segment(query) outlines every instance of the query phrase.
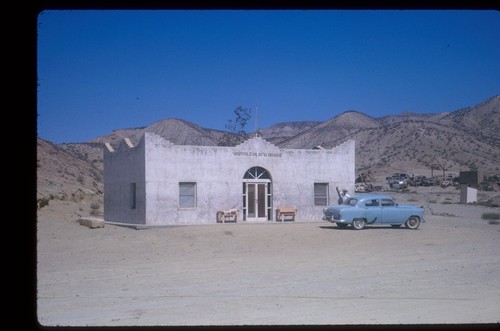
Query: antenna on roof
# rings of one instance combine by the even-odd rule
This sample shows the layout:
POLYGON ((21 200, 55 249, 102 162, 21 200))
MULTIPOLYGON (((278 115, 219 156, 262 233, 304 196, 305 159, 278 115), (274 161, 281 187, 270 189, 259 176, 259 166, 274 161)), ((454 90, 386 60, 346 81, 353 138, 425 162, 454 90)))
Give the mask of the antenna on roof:
POLYGON ((258 128, 258 105, 256 105, 255 116, 255 137, 259 136, 258 135, 258 130, 257 132, 258 128))

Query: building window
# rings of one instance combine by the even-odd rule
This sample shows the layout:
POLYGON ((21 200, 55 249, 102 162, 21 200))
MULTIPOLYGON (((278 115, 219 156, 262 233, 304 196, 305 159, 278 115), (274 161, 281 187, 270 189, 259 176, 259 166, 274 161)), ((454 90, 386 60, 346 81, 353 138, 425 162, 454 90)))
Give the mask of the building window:
POLYGON ((258 166, 254 167, 253 167, 247 170, 244 176, 244 179, 265 179, 270 180, 270 175, 267 170, 261 167, 256 167, 258 166))
POLYGON ((317 206, 327 206, 328 204, 329 199, 328 194, 329 191, 328 186, 329 188, 328 183, 314 183, 314 205, 317 206))
POLYGON ((132 209, 136 209, 136 183, 131 183, 130 186, 130 208, 132 209))
POLYGON ((179 204, 180 208, 192 208, 196 207, 196 183, 190 182, 183 182, 179 183, 179 204))

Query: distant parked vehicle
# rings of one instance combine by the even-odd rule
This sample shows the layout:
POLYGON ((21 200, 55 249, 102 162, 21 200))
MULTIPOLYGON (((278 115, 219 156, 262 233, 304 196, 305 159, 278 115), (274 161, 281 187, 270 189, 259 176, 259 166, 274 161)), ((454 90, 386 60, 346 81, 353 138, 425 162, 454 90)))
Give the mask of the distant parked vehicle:
POLYGON ((404 179, 407 179, 411 177, 408 174, 404 173, 395 173, 394 176, 397 177, 404 179))
POLYGON ((413 186, 420 186, 422 185, 422 181, 424 177, 425 176, 416 176, 411 178, 413 179, 410 181, 410 185, 413 186))
POLYGON ((412 185, 415 186, 429 186, 434 185, 432 181, 432 179, 430 179, 425 176, 419 176, 416 176, 414 180, 412 185))
POLYGON ((373 190, 373 185, 371 184, 360 183, 356 183, 355 186, 355 192, 358 193, 363 193, 372 192, 373 190))
POLYGON ((389 187, 393 189, 404 189, 408 187, 408 180, 406 179, 399 178, 395 179, 389 180, 389 187))
POLYGON ((435 184, 435 179, 433 178, 424 178, 422 182, 422 186, 434 186, 435 184))
POLYGON ((345 228, 350 225, 357 230, 361 230, 367 225, 389 225, 393 227, 399 227, 404 224, 407 229, 417 229, 422 221, 424 223, 424 208, 411 205, 399 205, 394 198, 388 195, 368 193, 358 193, 349 198, 342 205, 333 205, 323 209, 323 220, 335 223, 340 228, 345 228))
POLYGON ((408 179, 411 177, 408 174, 404 173, 395 173, 391 176, 387 176, 386 179, 388 181, 398 179, 408 179))

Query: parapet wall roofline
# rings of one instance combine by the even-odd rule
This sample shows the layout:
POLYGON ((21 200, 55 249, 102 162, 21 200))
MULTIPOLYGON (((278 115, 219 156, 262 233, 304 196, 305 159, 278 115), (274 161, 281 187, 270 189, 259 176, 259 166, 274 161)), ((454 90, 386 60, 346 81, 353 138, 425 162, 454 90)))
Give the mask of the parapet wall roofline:
POLYGON ((339 149, 344 147, 342 146, 348 146, 352 144, 356 145, 355 144, 355 140, 350 139, 348 140, 347 140, 331 148, 333 150, 339 149))
MULTIPOLYGON (((124 148, 120 146, 125 145, 129 148, 133 148, 135 147, 130 139, 131 138, 125 137, 123 140, 118 143, 117 149, 121 149, 124 148)), ((116 152, 116 150, 112 145, 110 142, 107 142, 103 144, 105 145, 105 146, 109 153, 110 152, 116 152)))
MULTIPOLYGON (((298 148, 288 149, 290 148, 281 148, 266 140, 260 137, 252 137, 239 144, 235 146, 230 147, 226 146, 204 146, 192 145, 199 147, 213 147, 226 148, 239 149, 251 147, 251 148, 277 150, 294 150, 298 148)), ((116 148, 109 142, 104 143, 107 151, 112 153, 122 149, 133 148, 137 147, 132 143, 131 138, 125 137, 118 144, 116 148)), ((159 139, 159 141, 162 141, 171 146, 188 146, 186 145, 177 145, 171 142, 158 134, 149 132, 145 132, 142 136, 138 144, 139 145, 147 139, 146 137, 149 137, 149 139, 159 139)), ((331 148, 327 149, 319 145, 312 148, 314 150, 324 151, 329 150, 336 150, 346 148, 351 144, 355 144, 354 140, 350 139, 343 142, 338 145, 331 148)), ((297 150, 302 150, 305 148, 300 148, 297 150)))
POLYGON ((124 138, 124 140, 128 147, 132 148, 134 147, 130 139, 128 138, 124 138))
POLYGON ((252 137, 237 145, 233 147, 236 148, 246 148, 250 146, 255 147, 259 146, 260 148, 271 149, 279 150, 280 148, 272 143, 269 142, 263 138, 258 136, 254 137, 252 137))
POLYGON ((112 143, 107 142, 106 141, 105 146, 109 152, 113 152, 115 151, 111 144, 112 143))

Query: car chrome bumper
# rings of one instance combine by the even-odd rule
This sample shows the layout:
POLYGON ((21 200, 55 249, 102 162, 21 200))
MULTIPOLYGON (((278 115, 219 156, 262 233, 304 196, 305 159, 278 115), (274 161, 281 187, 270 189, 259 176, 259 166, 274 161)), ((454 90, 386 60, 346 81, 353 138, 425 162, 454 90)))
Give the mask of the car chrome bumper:
POLYGON ((325 216, 321 219, 324 221, 332 222, 333 223, 337 223, 348 224, 348 222, 346 220, 342 219, 335 219, 332 214, 332 216, 325 216))

